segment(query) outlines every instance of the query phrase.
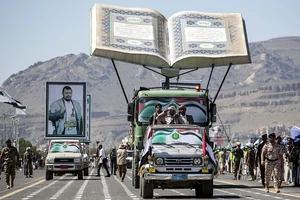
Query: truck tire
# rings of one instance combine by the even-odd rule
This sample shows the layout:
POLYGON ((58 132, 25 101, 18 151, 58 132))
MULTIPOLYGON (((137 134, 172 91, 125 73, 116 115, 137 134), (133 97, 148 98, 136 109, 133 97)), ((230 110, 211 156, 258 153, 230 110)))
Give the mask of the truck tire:
POLYGON ((84 171, 84 176, 88 176, 89 174, 89 169, 88 168, 84 168, 83 173, 84 171))
POLYGON ((133 168, 134 162, 132 162, 132 168, 131 169, 132 173, 131 178, 132 178, 131 183, 132 181, 132 186, 134 186, 134 173, 135 175, 134 170, 134 166, 133 168))
POLYGON ((213 180, 206 180, 208 181, 203 181, 202 186, 201 197, 206 198, 212 198, 213 196, 213 180))
POLYGON ((45 180, 49 180, 53 179, 53 172, 46 170, 45 180))
POLYGON ((145 199, 152 199, 153 197, 153 182, 148 180, 145 180, 144 177, 141 177, 141 183, 140 187, 141 193, 142 194, 141 197, 145 199))
POLYGON ((80 170, 76 173, 79 173, 77 174, 78 176, 78 180, 83 180, 83 170, 80 170))

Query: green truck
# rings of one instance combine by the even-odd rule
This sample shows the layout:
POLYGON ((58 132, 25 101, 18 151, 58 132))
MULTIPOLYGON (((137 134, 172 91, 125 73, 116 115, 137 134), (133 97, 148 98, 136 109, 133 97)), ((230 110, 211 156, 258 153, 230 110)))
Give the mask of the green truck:
POLYGON ((128 103, 128 120, 131 123, 134 152, 132 164, 132 185, 136 188, 140 188, 140 195, 144 198, 153 198, 153 189, 178 188, 195 188, 197 197, 213 197, 213 176, 216 170, 213 156, 206 152, 206 148, 202 148, 204 143, 209 144, 208 138, 204 133, 208 133, 209 126, 216 121, 216 105, 210 100, 207 89, 201 89, 199 83, 175 83, 176 87, 171 86, 174 84, 169 83, 169 87, 165 90, 164 86, 160 89, 141 88, 134 92, 133 102, 128 103), (149 126, 149 119, 155 111, 155 104, 162 104, 162 111, 173 105, 177 111, 179 106, 184 105, 186 108, 186 114, 192 115, 195 124, 181 124, 171 125, 163 124, 159 126, 149 126), (149 129, 151 132, 169 132, 172 136, 175 131, 178 137, 185 138, 184 133, 196 134, 198 136, 189 141, 181 142, 174 140, 154 145, 149 137, 149 129), (157 155, 162 159, 159 165, 156 164, 157 155), (164 152, 168 154, 162 155, 158 154, 157 152, 164 152), (152 152, 147 152, 150 146, 152 152), (183 150, 186 146, 187 150, 183 150), (150 161, 154 158, 154 162, 150 161), (151 145, 149 146, 149 140, 151 145))

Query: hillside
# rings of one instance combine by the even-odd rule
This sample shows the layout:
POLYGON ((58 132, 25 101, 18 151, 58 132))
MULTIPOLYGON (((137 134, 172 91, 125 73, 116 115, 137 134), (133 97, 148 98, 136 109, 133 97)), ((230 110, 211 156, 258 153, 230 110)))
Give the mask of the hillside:
MULTIPOLYGON (((261 129, 270 129, 278 132, 287 131, 293 125, 297 125, 300 108, 300 85, 299 81, 300 75, 300 37, 283 37, 249 44, 252 64, 232 66, 216 102, 218 106, 218 113, 223 123, 230 124, 232 134, 238 134, 240 138, 247 138, 251 134, 258 134, 261 129)), ((128 123, 126 119, 127 105, 111 61, 107 59, 92 57, 85 54, 74 55, 70 54, 54 58, 45 62, 37 62, 26 69, 10 76, 3 84, 3 88, 13 96, 27 106, 27 116, 22 118, 20 122, 20 137, 24 137, 38 144, 44 143, 45 113, 46 96, 45 91, 46 81, 83 81, 87 83, 87 92, 92 94, 92 135, 93 141, 100 140, 111 146, 119 143, 124 136, 128 134, 128 123)), ((148 87, 153 86, 159 86, 163 77, 140 66, 120 62, 116 62, 117 68, 123 83, 128 99, 131 100, 133 89, 142 86, 148 87)), ((191 73, 182 75, 179 80, 196 80, 201 82, 202 87, 206 87, 209 75, 211 69, 201 69, 191 73)), ((215 68, 209 87, 213 98, 227 69, 227 66, 215 68)), ((0 110, 7 111, 7 105, 1 105, 0 110)), ((0 126, 4 127, 2 121, 0 126)))

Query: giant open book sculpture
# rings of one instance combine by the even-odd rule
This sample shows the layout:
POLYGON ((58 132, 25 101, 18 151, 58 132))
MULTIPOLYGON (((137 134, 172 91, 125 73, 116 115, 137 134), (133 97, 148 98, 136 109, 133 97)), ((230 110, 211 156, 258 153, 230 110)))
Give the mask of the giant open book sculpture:
POLYGON ((180 12, 173 15, 167 20, 162 14, 152 9, 136 8, 129 8, 100 4, 95 4, 91 11, 91 55, 118 60, 126 62, 161 68, 167 68, 188 69, 235 64, 242 64, 251 63, 244 21, 240 13, 231 13, 227 14, 219 13, 207 13, 191 11, 180 12))

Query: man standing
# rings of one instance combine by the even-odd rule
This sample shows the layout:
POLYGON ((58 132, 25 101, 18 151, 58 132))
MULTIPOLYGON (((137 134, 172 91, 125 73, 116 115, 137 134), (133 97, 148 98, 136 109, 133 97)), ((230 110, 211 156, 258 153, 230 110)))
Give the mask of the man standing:
POLYGON ((116 164, 117 166, 117 163, 116 150, 117 149, 113 148, 111 153, 110 154, 110 161, 111 165, 110 163, 111 169, 111 174, 117 175, 116 174, 117 168, 116 164))
POLYGON ((28 148, 27 146, 26 151, 24 155, 24 173, 27 179, 28 177, 32 178, 33 169, 32 160, 32 154, 30 150, 31 150, 29 146, 28 148))
POLYGON ((117 151, 117 162, 119 174, 121 181, 122 182, 123 182, 126 175, 127 165, 126 161, 127 153, 127 149, 126 151, 125 145, 121 144, 119 147, 119 149, 117 151))
POLYGON ((261 137, 262 139, 262 143, 258 145, 255 159, 255 165, 257 169, 258 165, 259 165, 260 169, 261 177, 260 175, 261 179, 261 182, 264 188, 265 186, 265 166, 263 165, 261 165, 261 159, 262 149, 265 144, 266 144, 267 140, 267 134, 263 134, 261 137))
POLYGON ((60 99, 54 102, 50 105, 49 115, 49 119, 52 123, 55 129, 54 128, 53 134, 66 135, 83 135, 83 127, 82 110, 79 102, 72 100, 72 88, 69 86, 65 86, 62 90, 62 92, 63 98, 60 99))
POLYGON ((16 175, 15 169, 19 160, 19 154, 16 148, 12 146, 11 145, 11 141, 9 138, 6 142, 6 147, 3 148, 1 153, 0 158, 4 160, 4 169, 6 180, 7 187, 5 188, 9 189, 13 187, 14 185, 15 173, 16 175))
POLYGON ((247 166, 248 164, 249 169, 249 173, 251 177, 251 178, 247 180, 250 181, 254 181, 255 179, 254 173, 255 159, 254 145, 253 144, 249 144, 249 146, 247 146, 247 151, 245 159, 247 166))
POLYGON ((179 114, 183 120, 185 124, 194 124, 194 120, 192 115, 187 115, 186 112, 186 107, 184 105, 180 105, 182 106, 179 106, 179 114))
POLYGON ((97 155, 97 157, 99 161, 97 173, 97 176, 100 176, 100 170, 103 164, 104 169, 106 170, 107 174, 105 177, 110 177, 110 174, 108 170, 107 164, 107 160, 106 153, 101 144, 100 144, 98 148, 97 155))
POLYGON ((242 149, 240 148, 241 144, 242 143, 238 142, 236 144, 236 149, 235 147, 232 151, 233 156, 234 154, 234 176, 233 180, 235 180, 240 179, 241 173, 241 168, 242 170, 241 164, 241 160, 243 157, 244 153, 242 149))
POLYGON ((274 180, 275 192, 278 193, 280 192, 279 187, 279 180, 281 165, 283 165, 283 155, 281 146, 276 143, 275 140, 276 136, 275 133, 271 133, 268 137, 269 137, 269 142, 267 142, 264 146, 262 150, 261 159, 261 164, 265 166, 265 186, 267 194, 269 191, 269 183, 272 171, 274 170, 274 180))
POLYGON ((160 104, 156 104, 156 107, 155 105, 156 113, 155 111, 153 115, 151 115, 151 117, 149 119, 149 125, 153 125, 158 123, 157 122, 156 118, 158 115, 158 114, 162 113, 162 105, 160 104))
POLYGON ((184 124, 184 122, 182 118, 177 114, 176 113, 176 108, 173 106, 169 106, 167 110, 165 110, 159 114, 156 118, 157 122, 157 124, 184 124))

